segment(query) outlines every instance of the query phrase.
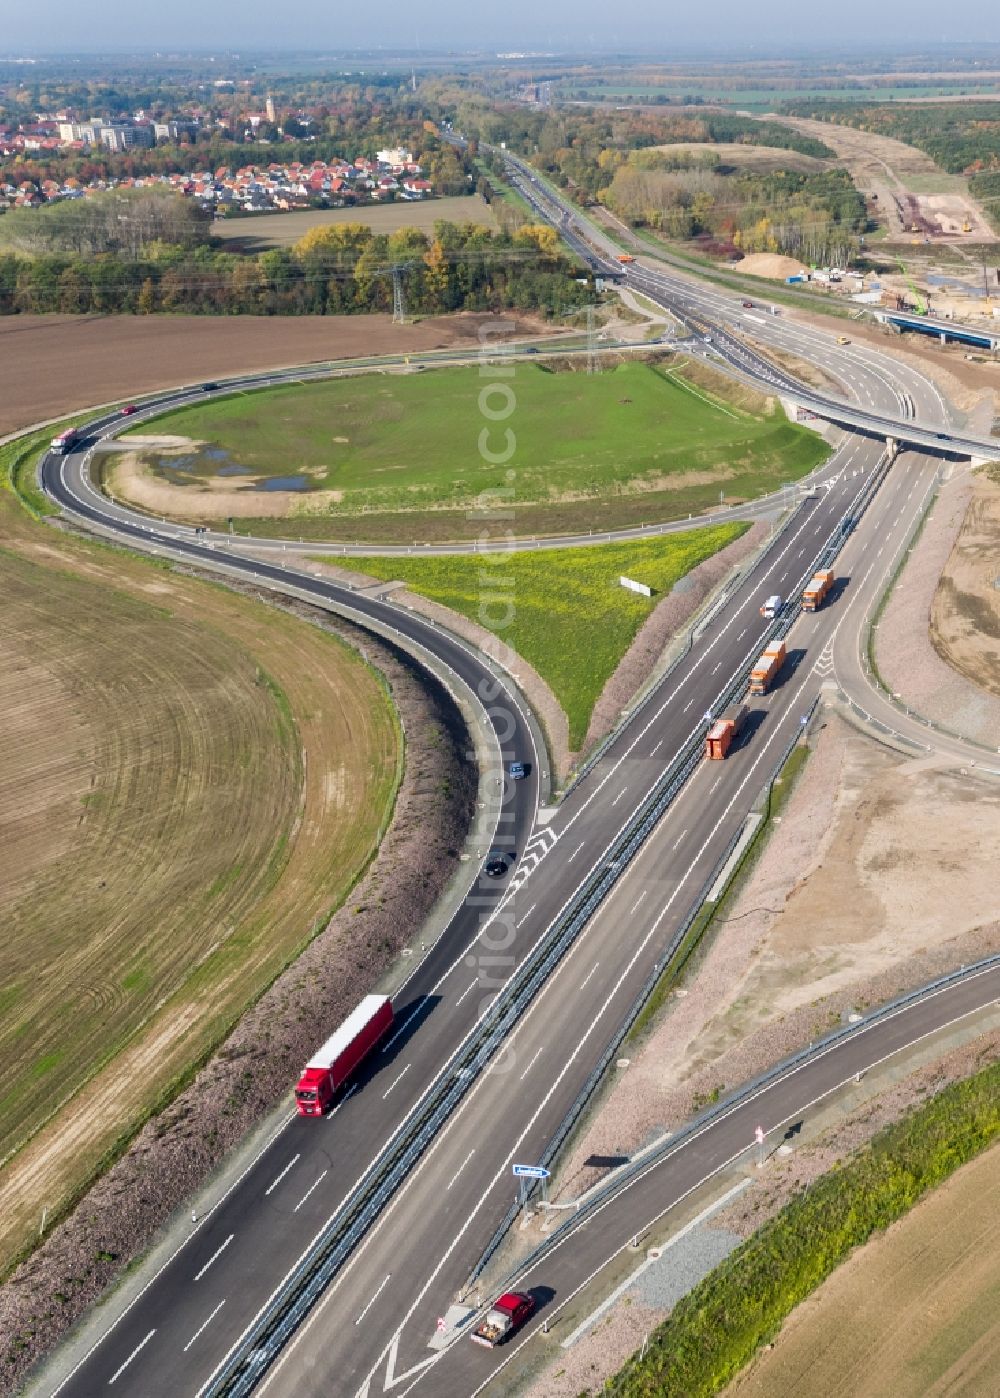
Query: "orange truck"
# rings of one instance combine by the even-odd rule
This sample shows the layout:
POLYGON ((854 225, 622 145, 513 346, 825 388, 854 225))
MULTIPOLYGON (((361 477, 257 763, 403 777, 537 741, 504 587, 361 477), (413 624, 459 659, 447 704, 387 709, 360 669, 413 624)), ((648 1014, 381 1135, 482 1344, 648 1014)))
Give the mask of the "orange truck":
POLYGON ((766 648, 754 666, 751 674, 749 691, 751 695, 762 695, 766 693, 784 661, 786 653, 784 641, 776 641, 766 648))
POLYGON ((635 262, 635 256, 628 254, 619 254, 617 260, 622 264, 630 264, 635 262))
POLYGON ((830 570, 823 570, 816 573, 804 590, 802 596, 802 606, 805 611, 814 612, 821 607, 834 582, 834 573, 830 570))
POLYGON ((714 722, 706 735, 705 746, 705 757, 711 760, 721 760, 725 758, 741 726, 745 713, 745 708, 730 709, 714 722))

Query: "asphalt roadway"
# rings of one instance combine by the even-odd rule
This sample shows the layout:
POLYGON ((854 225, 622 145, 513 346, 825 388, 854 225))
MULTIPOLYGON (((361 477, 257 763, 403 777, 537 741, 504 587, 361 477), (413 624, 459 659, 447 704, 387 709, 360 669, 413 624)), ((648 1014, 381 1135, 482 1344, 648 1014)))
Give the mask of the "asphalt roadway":
MULTIPOLYGON (((852 437, 835 456, 815 497, 807 500, 724 612, 667 677, 545 825, 534 827, 535 783, 516 783, 506 795, 508 845, 519 854, 514 875, 499 888, 484 879, 396 1000, 400 1027, 334 1115, 320 1122, 291 1117, 226 1198, 200 1224, 121 1321, 76 1370, 60 1392, 195 1393, 429 1084, 481 1013, 484 1002, 539 940, 675 754, 700 727, 739 668, 756 653, 764 630, 758 603, 771 591, 794 596, 821 544, 845 513, 881 453, 878 442, 852 437)), ((510 1201, 510 1160, 537 1156, 611 1036, 646 975, 812 702, 839 625, 873 578, 874 566, 815 617, 801 617, 789 639, 790 659, 773 694, 756 702, 751 737, 723 764, 706 764, 677 798, 667 817, 525 1015, 499 1068, 482 1077, 264 1384, 280 1391, 354 1393, 388 1362, 396 1379, 426 1358, 427 1337, 510 1201)), ((321 602, 378 618, 430 649, 476 690, 488 677, 470 650, 404 610, 292 570, 229 555, 225 563, 265 582, 292 583, 321 602)), ((914 456, 899 462, 848 544, 840 572, 859 570, 875 541, 901 539, 929 474, 926 459, 914 456)), ((107 511, 84 495, 79 456, 45 459, 44 488, 65 507, 108 524, 107 511)), ((514 737, 498 713, 497 738, 506 755, 537 762, 516 696, 508 691, 501 706, 513 716, 514 737)), ((220 560, 216 549, 192 539, 170 538, 170 548, 210 568, 220 560)), ((150 543, 156 526, 118 514, 113 527, 141 545, 150 543)), ((418 1372, 433 1392, 461 1393, 467 1377, 439 1389, 430 1365, 418 1372)), ((868 389, 892 412, 879 384, 868 389)))
MULTIPOLYGON (((396 1001, 401 1031, 374 1060, 336 1114, 320 1122, 291 1117, 227 1198, 195 1229, 184 1247, 61 1391, 91 1393, 107 1387, 149 1395, 196 1391, 418 1100, 505 978, 534 946, 677 751, 697 731, 738 668, 757 653, 766 624, 758 612, 761 599, 772 592, 795 595, 818 549, 850 506, 881 454, 878 443, 850 439, 832 461, 824 487, 803 504, 774 547, 745 582, 721 621, 706 632, 546 824, 526 839, 534 795, 518 782, 509 797, 517 804, 512 842, 520 857, 507 886, 502 936, 496 935, 494 884, 484 879, 396 1001)), ((522 1149, 536 1151, 563 1114, 656 958, 663 940, 743 818, 749 803, 797 721, 805 698, 796 675, 802 658, 793 650, 783 683, 759 708, 772 719, 746 748, 726 762, 706 793, 697 781, 679 797, 677 809, 692 809, 689 826, 667 866, 657 839, 645 857, 664 868, 644 896, 656 918, 636 949, 611 948, 602 973, 599 958, 581 974, 581 998, 564 1012, 545 990, 527 1022, 586 1023, 588 1033, 560 1069, 556 1087, 538 1104, 521 1082, 533 1053, 519 1058, 518 1088, 501 1113, 506 1128, 527 1130, 522 1149), (737 794, 722 809, 713 787, 737 782, 737 794), (683 880, 674 871, 683 859, 688 866, 683 880)), ((424 1226, 437 1235, 446 1224, 430 1203, 439 1199, 447 1217, 479 1198, 444 1289, 450 1291, 509 1201, 506 1174, 484 1193, 476 1153, 488 1164, 497 1154, 478 1124, 479 1147, 468 1144, 443 1183, 436 1146, 399 1199, 418 1200, 418 1217, 407 1231, 418 1245, 413 1266, 423 1272, 424 1226)), ((376 603, 303 573, 296 584, 323 599, 370 606, 444 657, 473 686, 482 681, 468 652, 392 603, 376 603)), ((44 475, 47 490, 69 506, 78 459, 49 457, 44 475)), ((370 1352, 352 1337, 349 1361, 339 1355, 333 1392, 362 1377, 370 1352)), ((585 954, 586 937, 562 964, 558 987, 585 954)), ((272 565, 248 559, 245 568, 267 582, 272 565)), ((211 564, 214 553, 193 542, 184 551, 211 564)), ((467 1102, 483 1102, 492 1074, 472 1090, 467 1102)), ((448 1129, 440 1141, 467 1138, 448 1129)), ((367 1244, 357 1260, 373 1256, 367 1244)))

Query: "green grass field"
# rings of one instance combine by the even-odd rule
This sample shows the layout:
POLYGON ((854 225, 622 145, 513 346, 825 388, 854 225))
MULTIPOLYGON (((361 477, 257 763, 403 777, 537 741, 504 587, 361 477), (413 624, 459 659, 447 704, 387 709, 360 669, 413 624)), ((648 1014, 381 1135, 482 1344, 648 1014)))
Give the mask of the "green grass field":
POLYGON ((306 209, 233 218, 216 218, 211 227, 212 236, 219 239, 228 251, 260 251, 292 245, 313 227, 353 223, 368 226, 379 234, 391 233, 403 227, 415 227, 432 233, 436 221, 443 220, 458 223, 471 222, 492 227, 496 224, 489 206, 477 194, 415 201, 404 201, 330 209, 306 209))
POLYGON ((652 609, 682 576, 746 531, 747 524, 725 524, 660 538, 591 547, 553 549, 489 556, 461 556, 407 559, 375 557, 352 559, 351 566, 382 580, 403 579, 416 591, 448 607, 497 634, 535 667, 552 689, 567 715, 571 746, 578 750, 585 736, 593 707, 605 684, 652 609), (620 587, 618 580, 623 573, 654 588, 651 600, 620 587))
MULTIPOLYGON (((482 525, 461 515, 487 504, 513 510, 516 532, 528 534, 589 527, 680 518, 717 504, 754 497, 804 475, 824 458, 827 448, 817 436, 788 422, 779 407, 756 413, 644 363, 630 362, 593 376, 521 361, 510 378, 487 377, 476 367, 457 367, 410 375, 361 376, 232 397, 165 415, 151 429, 207 442, 207 450, 178 473, 168 458, 154 464, 161 476, 189 492, 191 480, 213 478, 237 464, 251 474, 231 479, 247 502, 239 517, 271 516, 265 487, 274 476, 305 475, 305 488, 294 504, 290 532, 316 537, 316 520, 322 520, 330 538, 379 538, 378 518, 392 515, 396 539, 438 538, 435 515, 449 513, 449 537, 475 537, 482 525), (510 445, 510 458, 495 466, 484 459, 481 448, 501 455, 510 445)), ((204 509, 211 512, 212 493, 205 491, 204 509)))

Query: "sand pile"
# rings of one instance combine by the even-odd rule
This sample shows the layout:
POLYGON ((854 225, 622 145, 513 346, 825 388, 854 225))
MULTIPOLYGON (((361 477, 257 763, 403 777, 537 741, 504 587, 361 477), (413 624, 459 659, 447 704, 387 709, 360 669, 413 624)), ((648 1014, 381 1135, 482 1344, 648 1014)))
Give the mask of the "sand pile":
POLYGON ((749 254, 741 260, 737 269, 740 273, 748 273, 752 275, 780 280, 802 273, 808 270, 799 262, 793 258, 777 254, 765 253, 749 254))

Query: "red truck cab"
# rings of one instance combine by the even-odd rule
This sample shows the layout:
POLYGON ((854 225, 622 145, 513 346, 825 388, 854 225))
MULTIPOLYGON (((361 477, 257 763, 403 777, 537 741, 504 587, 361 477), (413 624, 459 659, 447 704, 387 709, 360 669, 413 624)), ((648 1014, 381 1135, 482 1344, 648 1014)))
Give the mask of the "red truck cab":
POLYGON ((509 1292, 498 1298, 471 1337, 474 1342, 490 1348, 500 1345, 529 1319, 536 1309, 535 1299, 528 1293, 509 1292))
POLYGON ((336 1094, 351 1074, 391 1028, 393 1021, 392 1002, 385 996, 370 995, 365 997, 329 1040, 314 1054, 305 1067, 295 1089, 295 1095, 298 1114, 306 1116, 322 1116, 331 1105, 336 1094))

